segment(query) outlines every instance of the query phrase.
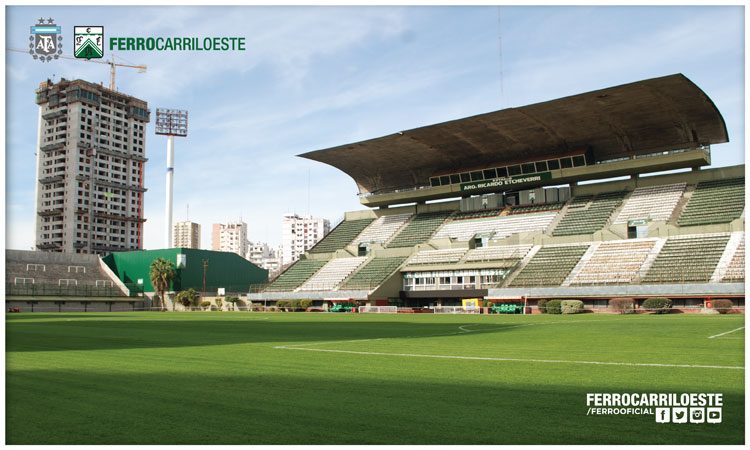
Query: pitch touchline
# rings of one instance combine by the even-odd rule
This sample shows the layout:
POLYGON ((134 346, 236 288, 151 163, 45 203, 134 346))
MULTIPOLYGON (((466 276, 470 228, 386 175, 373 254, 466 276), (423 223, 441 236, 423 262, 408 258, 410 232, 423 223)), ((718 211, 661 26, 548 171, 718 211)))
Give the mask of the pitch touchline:
POLYGON ((427 358, 488 361, 507 362, 530 362, 535 363, 568 364, 603 365, 624 366, 655 367, 688 368, 725 369, 744 370, 743 366, 694 365, 680 364, 642 363, 611 362, 591 361, 561 360, 527 359, 517 358, 477 357, 468 356, 440 355, 401 353, 371 352, 327 349, 294 347, 284 346, 275 346, 274 349, 294 350, 364 355, 427 358))
POLYGON ((745 328, 744 326, 742 327, 736 328, 736 329, 719 334, 707 337, 709 338, 707 339, 711 339, 722 336, 744 329, 745 328))

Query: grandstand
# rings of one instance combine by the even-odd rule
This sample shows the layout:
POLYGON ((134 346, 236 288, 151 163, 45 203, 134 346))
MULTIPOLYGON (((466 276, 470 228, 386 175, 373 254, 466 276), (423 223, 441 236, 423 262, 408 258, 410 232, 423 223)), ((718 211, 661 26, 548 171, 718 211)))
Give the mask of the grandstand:
POLYGON ((265 290, 272 291, 284 291, 291 292, 303 284, 325 265, 327 261, 315 260, 303 260, 301 259, 286 270, 269 285, 265 290))
POLYGON ((455 263, 462 259, 467 250, 464 248, 459 248, 457 249, 424 250, 423 250, 414 255, 407 263, 411 265, 425 264, 455 263))
POLYGON ((428 240, 452 213, 442 212, 434 212, 430 213, 416 214, 414 218, 400 233, 395 236, 391 242, 386 245, 390 248, 412 247, 428 240))
POLYGON ((728 222, 740 217, 744 210, 744 191, 745 181, 744 177, 739 178, 714 180, 698 183, 689 201, 685 210, 678 220, 679 226, 688 226, 703 225, 728 222))
POLYGON ((745 270, 745 238, 744 233, 739 233, 740 235, 739 241, 728 265, 721 277, 721 281, 728 282, 744 282, 745 276, 744 272, 745 270))
POLYGON ((524 258, 533 247, 530 245, 521 245, 517 246, 509 245, 504 246, 495 246, 478 248, 470 250, 465 258, 465 262, 492 262, 493 266, 505 266, 509 267, 514 265, 524 258))
POLYGON ((589 247, 588 245, 553 245, 541 247, 532 258, 515 277, 511 282, 511 286, 560 286, 580 260, 589 247))
MULTIPOLYGON (((6 250, 6 282, 7 306, 33 312, 94 311, 129 311, 160 306, 149 301, 155 290, 150 281, 150 264, 158 258, 165 259, 175 265, 175 274, 168 289, 169 293, 192 289, 208 294, 218 292, 221 288, 227 295, 245 294, 252 285, 265 285, 268 278, 268 271, 258 267, 234 253, 182 248, 172 248, 157 250, 142 250, 111 253, 102 258, 97 255, 13 250, 6 250)), ((171 293, 166 300, 166 307, 172 307, 171 293)))
POLYGON ((686 183, 676 183, 678 184, 644 187, 635 189, 628 199, 620 212, 614 221, 615 224, 626 223, 630 220, 637 219, 643 219, 665 221, 669 219, 681 198, 685 189, 686 183))
POLYGON ((325 264, 323 267, 300 286, 298 290, 317 291, 333 290, 336 287, 365 261, 367 257, 354 257, 350 258, 340 258, 334 259, 325 264))
POLYGON ((391 258, 373 258, 342 285, 342 289, 349 290, 370 290, 380 285, 384 280, 398 269, 404 261, 405 257, 393 257, 391 258))
POLYGON ((138 292, 136 286, 126 286, 108 268, 97 255, 58 253, 34 251, 6 250, 6 307, 17 307, 27 311, 58 311, 69 310, 92 311, 112 311, 131 310, 141 306, 142 302, 136 296, 138 292))
POLYGON ((644 283, 660 283, 675 282, 684 283, 690 281, 708 282, 715 270, 729 240, 729 234, 704 234, 700 235, 679 236, 668 239, 657 256, 653 264, 644 277, 644 283))
POLYGON ((374 221, 374 219, 362 219, 358 220, 343 221, 330 232, 319 242, 312 248, 310 249, 310 253, 324 253, 331 252, 348 245, 374 221))
POLYGON ((631 283, 639 275, 642 268, 655 246, 657 240, 641 239, 622 241, 610 241, 602 242, 596 246, 592 255, 588 258, 581 258, 581 267, 569 284, 606 284, 631 283))
POLYGON ((555 236, 566 236, 586 234, 591 234, 604 228, 613 212, 621 203, 626 193, 624 192, 615 192, 611 193, 605 193, 594 196, 587 196, 577 197, 569 204, 567 213, 562 218, 552 233, 555 236))
POLYGON ((467 241, 478 234, 487 234, 494 238, 504 238, 514 234, 525 232, 545 232, 556 215, 555 213, 540 213, 536 214, 519 214, 508 216, 501 216, 494 218, 462 219, 454 219, 442 226, 435 234, 434 238, 449 238, 461 241, 467 241))
POLYGON ((264 291, 249 298, 266 301, 305 297, 321 304, 334 297, 380 307, 387 305, 456 308, 466 299, 513 299, 533 304, 537 299, 566 298, 583 300, 589 309, 603 306, 610 298, 664 296, 697 308, 710 298, 728 298, 744 306, 744 166, 710 168, 712 146, 729 141, 723 118, 708 96, 680 73, 545 102, 483 114, 300 155, 338 168, 355 179, 362 204, 371 209, 346 213, 343 222, 264 291))
POLYGON ((382 216, 374 221, 357 236, 354 240, 355 243, 378 243, 383 244, 390 240, 410 219, 412 214, 408 214, 386 215, 382 216))

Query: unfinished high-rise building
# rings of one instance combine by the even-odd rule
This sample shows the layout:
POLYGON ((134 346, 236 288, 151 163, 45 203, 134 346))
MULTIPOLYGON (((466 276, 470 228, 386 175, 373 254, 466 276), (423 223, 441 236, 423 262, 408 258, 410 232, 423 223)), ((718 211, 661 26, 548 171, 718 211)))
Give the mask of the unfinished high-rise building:
POLYGON ((36 246, 39 250, 60 252, 105 254, 115 251, 134 250, 143 248, 144 200, 145 133, 150 117, 147 102, 100 85, 80 80, 61 80, 56 83, 49 80, 40 84, 35 96, 39 109, 37 150, 36 221, 36 246))

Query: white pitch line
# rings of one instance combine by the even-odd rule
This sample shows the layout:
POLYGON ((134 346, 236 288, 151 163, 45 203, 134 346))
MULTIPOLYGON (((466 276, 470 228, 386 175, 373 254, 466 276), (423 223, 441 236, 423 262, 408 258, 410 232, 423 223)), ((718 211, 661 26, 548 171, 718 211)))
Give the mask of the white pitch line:
POLYGON ((715 369, 725 369, 744 370, 743 366, 694 365, 682 364, 638 363, 614 362, 590 361, 564 360, 525 359, 519 358, 474 357, 470 356, 439 355, 400 353, 370 352, 328 349, 306 348, 282 346, 275 346, 274 349, 296 350, 318 352, 340 353, 362 355, 387 356, 445 359, 472 360, 485 361, 508 362, 521 362, 563 364, 603 365, 622 366, 653 367, 686 368, 715 369))
POLYGON ((733 330, 719 334, 707 337, 709 338, 707 339, 711 339, 715 338, 741 330, 745 328, 744 326, 733 330))
MULTIPOLYGON (((474 324, 467 324, 457 327, 462 331, 444 333, 420 335, 392 336, 387 337, 355 339, 345 340, 326 341, 298 344, 293 344, 286 346, 273 347, 276 348, 295 348, 300 346, 323 345, 343 343, 359 342, 374 341, 390 339, 426 338, 429 337, 440 337, 460 335, 472 332, 492 331, 489 329, 471 330, 463 328, 465 327, 479 325, 489 325, 491 324, 476 323, 474 324)), ((522 324, 518 325, 496 325, 503 329, 536 325, 541 325, 539 324, 522 324)), ((549 324, 556 323, 562 323, 560 322, 549 322, 549 324)))
POLYGON ((279 346, 273 348, 281 348, 281 347, 289 349, 293 349, 299 346, 322 345, 342 343, 362 342, 369 341, 374 341, 388 339, 387 338, 380 338, 371 338, 355 339, 347 340, 327 341, 315 342, 300 344, 294 344, 287 346, 279 346))

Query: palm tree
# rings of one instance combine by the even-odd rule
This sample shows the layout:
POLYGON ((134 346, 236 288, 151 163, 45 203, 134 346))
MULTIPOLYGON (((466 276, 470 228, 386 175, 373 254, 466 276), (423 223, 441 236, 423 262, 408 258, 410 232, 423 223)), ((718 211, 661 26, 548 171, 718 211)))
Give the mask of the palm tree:
POLYGON ((163 258, 158 258, 153 260, 150 266, 150 277, 152 285, 160 299, 161 309, 165 310, 165 294, 175 276, 175 267, 171 262, 163 258))

